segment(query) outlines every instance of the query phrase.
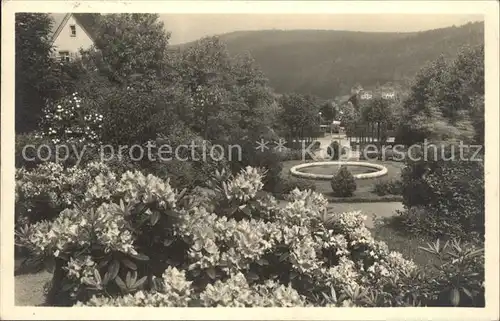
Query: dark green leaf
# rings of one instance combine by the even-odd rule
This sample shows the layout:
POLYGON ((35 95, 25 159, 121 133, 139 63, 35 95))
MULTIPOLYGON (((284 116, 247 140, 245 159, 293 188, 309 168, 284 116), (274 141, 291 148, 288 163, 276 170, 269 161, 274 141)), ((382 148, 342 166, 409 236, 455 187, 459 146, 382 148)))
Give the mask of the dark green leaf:
POLYGON ((253 272, 249 272, 247 275, 247 279, 252 281, 256 281, 259 280, 259 276, 253 272))
POLYGON ((108 284, 111 279, 110 280, 110 276, 109 272, 106 272, 103 278, 102 283, 105 287, 108 284))
POLYGON ((128 288, 130 289, 133 285, 135 283, 135 279, 133 283, 132 281, 132 275, 131 271, 128 271, 126 275, 125 283, 127 287, 128 288))
POLYGON ((97 286, 96 282, 86 277, 84 277, 81 279, 82 283, 83 283, 89 286, 96 287, 97 287, 97 286))
POLYGON ((66 292, 74 288, 75 286, 75 284, 71 283, 64 283, 64 284, 61 289, 62 292, 66 292))
POLYGON ((179 199, 179 200, 183 198, 187 190, 185 187, 184 189, 180 191, 177 198, 179 199))
POLYGON ((128 268, 135 271, 136 269, 137 271, 137 265, 133 262, 125 258, 120 261, 128 268))
POLYGON ((101 269, 108 265, 109 261, 110 263, 111 258, 107 257, 109 258, 106 258, 100 261, 97 266, 98 269, 101 269))
POLYGON ((291 254, 288 252, 283 253, 280 257, 279 260, 281 262, 282 262, 286 260, 289 256, 291 254))
POLYGON ((114 279, 117 285, 122 291, 122 292, 126 293, 128 289, 124 281, 118 276, 114 279))
POLYGON ((120 263, 116 260, 113 260, 108 267, 108 271, 107 271, 109 274, 109 280, 113 280, 117 275, 119 272, 120 267, 120 263))
POLYGON ((160 212, 156 211, 153 211, 150 217, 150 222, 152 226, 156 225, 158 222, 160 218, 160 212))
POLYGON ((173 239, 166 239, 163 241, 163 245, 166 247, 170 246, 174 241, 173 239))
POLYGON ((138 260, 143 261, 148 261, 150 258, 147 256, 143 254, 138 253, 136 254, 131 254, 130 256, 138 260))
POLYGON ((96 282, 97 286, 98 285, 102 284, 102 279, 98 270, 96 269, 94 269, 94 275, 96 282))
POLYGON ((240 206, 239 209, 248 216, 251 217, 252 213, 250 208, 248 206, 244 205, 242 206, 240 206))
POLYGON ((133 287, 135 289, 137 289, 141 287, 145 282, 147 280, 147 276, 144 276, 136 282, 133 287))
POLYGON ((180 214, 177 212, 173 210, 170 210, 165 212, 166 215, 174 218, 178 218, 180 214))
POLYGON ((48 258, 43 261, 44 267, 48 273, 54 273, 55 267, 55 260, 52 258, 48 258))
POLYGON ((462 288, 463 292, 471 299, 473 299, 473 295, 472 294, 467 288, 463 287, 462 288))
POLYGON ((454 307, 458 306, 460 302, 460 293, 457 288, 453 288, 450 293, 450 302, 454 307))
POLYGON ((210 267, 212 268, 207 269, 206 271, 208 276, 213 280, 215 280, 216 276, 216 272, 214 268, 210 267))

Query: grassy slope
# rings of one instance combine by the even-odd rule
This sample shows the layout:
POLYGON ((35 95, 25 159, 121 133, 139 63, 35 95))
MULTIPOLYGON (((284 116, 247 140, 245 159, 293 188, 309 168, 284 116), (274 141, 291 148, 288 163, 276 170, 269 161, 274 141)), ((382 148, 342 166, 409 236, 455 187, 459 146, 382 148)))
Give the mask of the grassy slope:
POLYGON ((483 23, 475 23, 457 27, 451 27, 415 33, 374 33, 345 31, 293 30, 285 31, 277 30, 248 31, 225 34, 219 36, 227 45, 229 51, 234 54, 249 51, 270 80, 272 86, 278 92, 297 92, 314 94, 324 98, 330 98, 348 93, 353 85, 359 83, 365 87, 370 87, 388 82, 404 82, 411 77, 425 64, 442 54, 446 57, 452 57, 456 55, 459 48, 465 45, 478 45, 484 42, 483 23))

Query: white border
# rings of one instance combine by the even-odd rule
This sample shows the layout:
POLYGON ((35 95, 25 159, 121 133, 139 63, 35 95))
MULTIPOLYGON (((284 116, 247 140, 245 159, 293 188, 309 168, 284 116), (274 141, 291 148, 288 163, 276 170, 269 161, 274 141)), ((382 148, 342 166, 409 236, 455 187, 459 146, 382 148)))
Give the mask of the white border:
POLYGON ((252 319, 269 320, 279 319, 288 320, 399 320, 403 319, 462 320, 498 320, 499 289, 498 266, 499 259, 498 246, 499 209, 498 204, 498 150, 499 142, 498 131, 499 107, 498 90, 499 86, 498 57, 498 1, 335 1, 331 2, 293 1, 139 1, 131 2, 101 1, 2 1, 2 74, 1 179, 1 244, 0 319, 57 319, 66 320, 89 319, 130 319, 229 320, 248 320, 252 319), (14 35, 14 12, 142 12, 179 13, 276 13, 283 14, 312 13, 345 13, 444 14, 485 14, 486 84, 486 175, 486 308, 373 308, 369 309, 363 308, 259 308, 244 309, 234 308, 162 308, 154 309, 132 308, 56 308, 14 307, 13 251, 14 173, 14 35))

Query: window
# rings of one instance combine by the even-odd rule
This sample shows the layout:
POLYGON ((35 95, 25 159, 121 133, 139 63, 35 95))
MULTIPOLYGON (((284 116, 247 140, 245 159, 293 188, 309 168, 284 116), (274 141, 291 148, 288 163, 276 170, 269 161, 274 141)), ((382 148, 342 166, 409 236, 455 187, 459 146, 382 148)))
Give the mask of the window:
POLYGON ((59 51, 59 60, 62 62, 69 62, 70 60, 70 55, 69 51, 59 51))
POLYGON ((76 36, 76 26, 74 25, 70 25, 71 36, 74 37, 76 36))

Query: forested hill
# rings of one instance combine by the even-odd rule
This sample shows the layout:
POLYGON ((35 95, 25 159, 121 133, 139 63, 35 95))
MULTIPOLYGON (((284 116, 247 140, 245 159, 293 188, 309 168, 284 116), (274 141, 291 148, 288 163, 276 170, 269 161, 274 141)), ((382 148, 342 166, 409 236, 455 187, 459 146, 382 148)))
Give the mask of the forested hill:
POLYGON ((310 93, 325 98, 329 98, 348 93, 351 87, 357 83, 365 87, 370 87, 389 82, 398 82, 412 77, 423 65, 442 54, 452 59, 463 45, 476 45, 484 43, 484 26, 481 21, 460 26, 410 33, 380 33, 345 31, 315 30, 279 30, 241 31, 220 35, 231 53, 249 51, 266 74, 275 90, 280 93, 293 91, 301 93, 310 93))

